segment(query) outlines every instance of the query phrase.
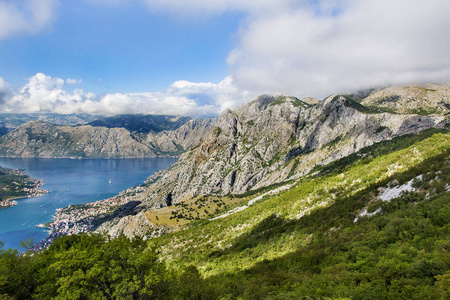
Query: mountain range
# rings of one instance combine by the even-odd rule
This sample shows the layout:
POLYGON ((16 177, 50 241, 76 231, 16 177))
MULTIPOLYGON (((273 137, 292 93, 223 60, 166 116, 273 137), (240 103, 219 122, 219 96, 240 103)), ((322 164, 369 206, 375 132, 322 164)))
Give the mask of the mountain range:
POLYGON ((0 138, 0 156, 13 157, 77 158, 127 158, 167 156, 176 156, 191 146, 199 142, 206 131, 210 130, 216 121, 214 118, 194 120, 187 117, 165 116, 158 116, 123 115, 112 117, 105 117, 95 120, 84 125, 60 125, 43 121, 28 121, 0 138))
MULTIPOLYGON (((182 153, 173 167, 149 177, 144 188, 125 197, 135 204, 106 217, 102 215, 101 222, 95 221, 97 230, 115 236, 125 232, 128 236, 142 235, 156 227, 148 216, 152 212, 183 203, 188 203, 205 196, 225 197, 232 195, 242 195, 271 186, 281 185, 298 180, 325 165, 349 156, 377 143, 435 128, 445 128, 449 127, 448 87, 444 85, 393 87, 359 92, 352 95, 332 95, 321 101, 309 98, 303 99, 287 96, 263 95, 233 110, 228 109, 222 112, 218 119, 192 120, 173 131, 163 131, 155 135, 150 134, 139 140, 151 145, 162 145, 157 139, 175 141, 174 145, 182 145, 182 153), (182 144, 190 135, 195 136, 198 140, 182 144), (387 96, 396 100, 385 101, 387 96), (416 111, 420 105, 421 111, 416 111)), ((126 130, 122 128, 99 127, 95 130, 126 130)))
POLYGON ((56 298, 90 296, 106 297, 111 290, 117 298, 144 296, 149 299, 448 299, 450 271, 449 243, 450 197, 450 117, 447 85, 431 85, 379 88, 343 95, 332 95, 322 100, 263 95, 233 110, 224 110, 218 119, 191 120, 175 129, 156 132, 112 126, 118 124, 129 126, 121 121, 105 121, 99 126, 60 126, 36 122, 22 126, 5 136, 4 141, 26 137, 26 141, 40 141, 35 151, 55 144, 61 132, 83 130, 83 134, 121 130, 143 145, 149 145, 152 139, 176 141, 181 154, 174 165, 149 177, 143 184, 129 189, 112 198, 61 209, 48 226, 52 233, 48 250, 38 244, 34 249, 40 250, 31 256, 0 250, 0 278, 7 278, 0 286, 0 292, 22 298, 56 298))

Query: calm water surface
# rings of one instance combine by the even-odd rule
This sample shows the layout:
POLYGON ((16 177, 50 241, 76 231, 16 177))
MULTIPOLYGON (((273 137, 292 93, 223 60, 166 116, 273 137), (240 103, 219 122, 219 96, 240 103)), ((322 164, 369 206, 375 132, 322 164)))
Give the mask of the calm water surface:
POLYGON ((56 209, 73 204, 81 204, 104 199, 117 195, 121 191, 144 182, 147 177, 159 170, 164 169, 176 162, 176 158, 117 159, 84 160, 68 159, 39 159, 17 158, 0 158, 0 166, 8 168, 21 169, 26 169, 26 174, 33 178, 46 180, 42 188, 50 191, 50 193, 40 197, 26 198, 17 200, 18 204, 12 208, 0 209, 0 239, 4 244, 4 249, 10 248, 18 248, 21 241, 32 238, 36 241, 43 239, 48 235, 45 229, 39 228, 35 225, 51 221, 56 209))

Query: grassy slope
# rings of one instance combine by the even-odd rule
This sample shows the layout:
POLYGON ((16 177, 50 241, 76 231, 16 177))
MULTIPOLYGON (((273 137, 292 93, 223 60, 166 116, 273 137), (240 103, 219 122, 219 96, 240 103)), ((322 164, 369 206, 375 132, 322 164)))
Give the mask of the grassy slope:
POLYGON ((448 212, 449 193, 442 189, 442 182, 448 182, 448 160, 450 148, 449 133, 425 134, 421 136, 409 137, 386 143, 372 149, 373 157, 368 153, 348 159, 340 165, 330 166, 322 171, 324 175, 304 178, 288 191, 277 196, 266 197, 260 202, 244 211, 223 219, 193 223, 189 229, 158 238, 154 242, 161 246, 161 253, 171 266, 177 268, 183 265, 193 264, 199 268, 212 284, 231 296, 243 296, 250 299, 285 293, 294 293, 298 295, 363 297, 361 293, 372 293, 375 298, 382 293, 400 293, 406 289, 406 295, 437 295, 439 291, 434 284, 435 276, 448 272, 450 262, 449 253, 448 212), (420 174, 432 173, 428 181, 435 185, 441 185, 438 194, 427 199, 423 196, 425 192, 402 204, 384 204, 382 215, 353 222, 359 211, 376 200, 377 189, 396 179, 402 184, 420 174), (426 214, 430 210, 437 215, 442 214, 440 223, 426 214), (420 235, 420 230, 425 230, 427 234, 420 235), (440 177, 436 184, 431 180, 440 177), (378 157, 377 153, 388 153, 378 157))
POLYGON ((209 196, 198 196, 183 202, 177 203, 175 205, 166 207, 156 210, 149 211, 145 213, 148 219, 154 224, 161 225, 172 228, 177 228, 196 220, 205 219, 216 214, 222 213, 246 201, 253 197, 243 197, 238 199, 228 196, 223 197, 211 195, 209 196))

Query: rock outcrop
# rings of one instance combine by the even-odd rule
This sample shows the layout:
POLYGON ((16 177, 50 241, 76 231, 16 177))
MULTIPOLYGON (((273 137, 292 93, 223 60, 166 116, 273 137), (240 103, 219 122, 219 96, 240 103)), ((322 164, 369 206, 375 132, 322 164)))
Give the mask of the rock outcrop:
POLYGON ((160 155, 178 155, 193 146, 198 144, 209 132, 214 126, 218 118, 209 118, 207 119, 197 119, 191 120, 175 130, 169 131, 163 131, 156 134, 151 132, 142 137, 140 140, 143 144, 148 145, 157 151, 156 152, 160 155))

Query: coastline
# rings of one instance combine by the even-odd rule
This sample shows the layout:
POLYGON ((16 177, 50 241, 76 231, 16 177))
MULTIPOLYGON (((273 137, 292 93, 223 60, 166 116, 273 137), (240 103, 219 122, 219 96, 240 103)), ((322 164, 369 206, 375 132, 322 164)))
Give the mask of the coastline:
POLYGON ((0 209, 4 209, 12 207, 18 204, 17 200, 29 198, 42 196, 46 194, 50 193, 50 191, 39 188, 44 184, 44 180, 40 179, 34 179, 25 174, 25 170, 9 169, 9 170, 18 175, 24 176, 26 177, 22 180, 33 187, 24 187, 20 190, 16 190, 16 192, 27 193, 24 195, 7 197, 6 199, 0 200, 0 209))
POLYGON ((110 198, 84 204, 71 205, 57 209, 52 221, 42 224, 35 225, 36 227, 48 229, 49 234, 46 238, 38 242, 32 249, 32 251, 40 251, 49 246, 55 238, 62 236, 82 233, 86 233, 94 231, 98 225, 98 221, 102 219, 106 219, 114 214, 119 209, 128 203, 134 201, 136 201, 135 196, 145 190, 144 185, 138 185, 121 192, 117 195, 110 198))
MULTIPOLYGON (((88 163, 84 163, 83 160, 62 159, 61 163, 56 159, 39 159, 33 160, 33 174, 42 174, 34 171, 38 168, 44 170, 52 170, 49 177, 45 177, 45 185, 40 188, 45 189, 47 182, 52 193, 45 196, 45 208, 42 208, 39 197, 31 201, 27 200, 21 203, 8 214, 7 210, 1 210, 4 214, 4 220, 9 220, 7 224, 17 224, 16 228, 24 228, 23 223, 27 224, 28 229, 19 234, 22 240, 28 238, 31 232, 35 233, 35 243, 46 244, 55 237, 64 234, 71 234, 94 231, 104 222, 109 220, 126 210, 137 205, 142 195, 141 191, 146 189, 149 175, 169 167, 174 163, 176 158, 157 158, 143 159, 138 158, 134 159, 111 159, 92 160, 88 163), (28 214, 34 218, 36 222, 29 222, 24 216, 28 214), (11 217, 16 213, 21 213, 18 218, 11 217), (72 170, 76 171, 65 176, 66 173, 72 170), (23 209, 27 209, 24 214, 19 212, 23 209), (105 176, 106 171, 112 173, 105 176), (112 178, 112 184, 107 182, 112 178), (33 208, 28 212, 28 207, 33 208), (87 182, 85 178, 90 178, 87 182), (46 239, 47 241, 39 242, 46 239)), ((13 161, 4 163, 15 169, 28 169, 29 162, 14 163, 13 161)), ((14 194, 8 193, 8 196, 24 194, 14 194)), ((10 247, 17 247, 15 244, 10 247)))

